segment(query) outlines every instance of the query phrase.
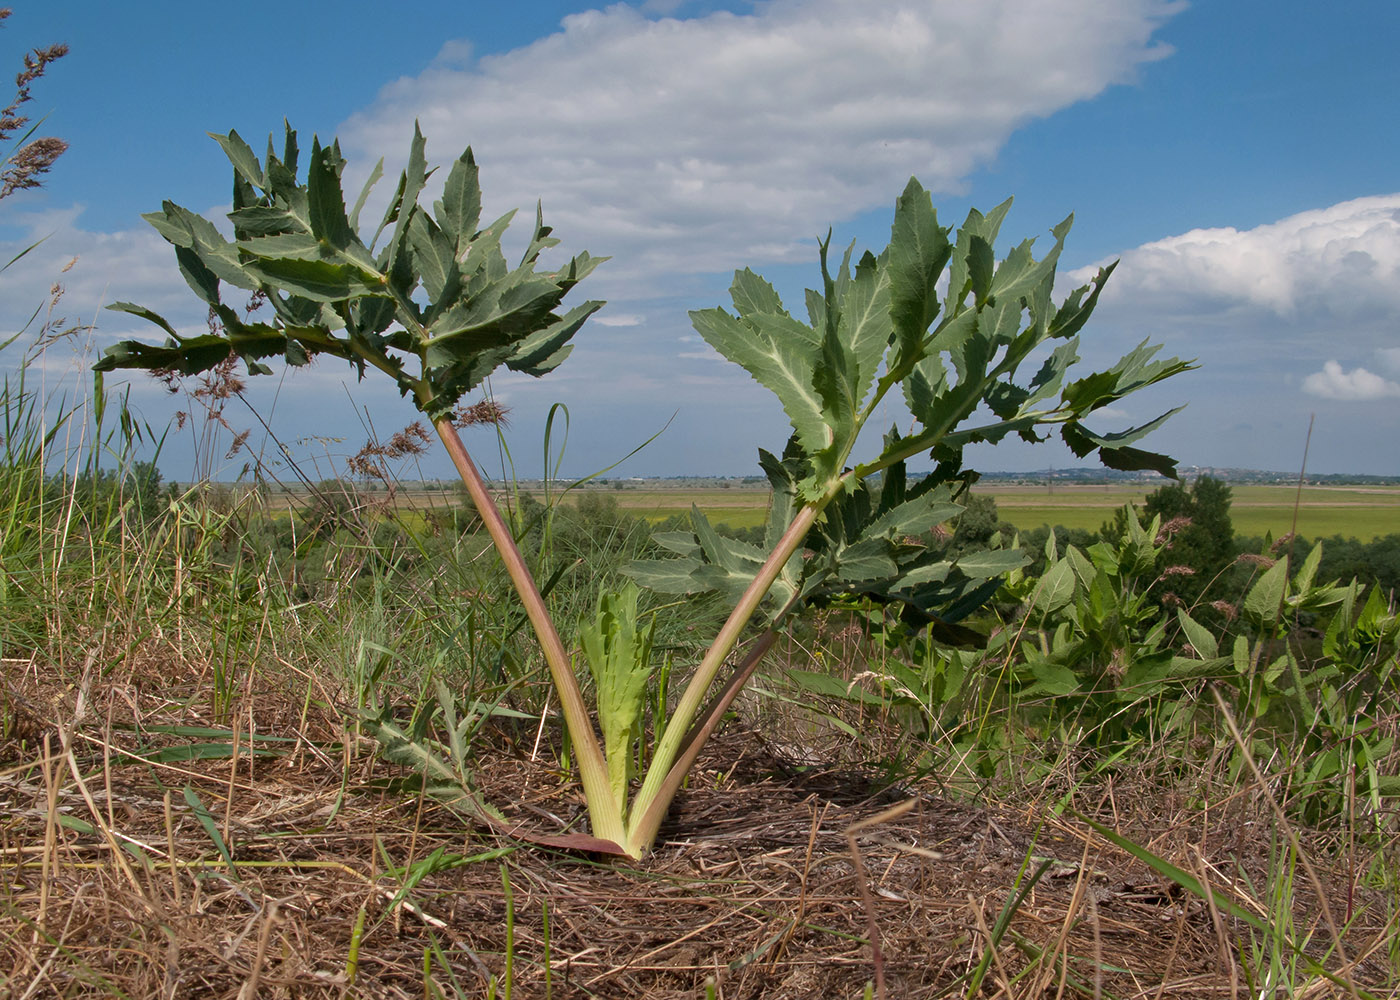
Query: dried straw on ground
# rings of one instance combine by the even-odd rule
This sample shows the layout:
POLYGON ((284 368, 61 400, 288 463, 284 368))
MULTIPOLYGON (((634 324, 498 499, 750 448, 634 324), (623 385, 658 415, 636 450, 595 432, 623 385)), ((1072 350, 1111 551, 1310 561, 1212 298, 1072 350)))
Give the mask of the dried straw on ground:
MULTIPOLYGON (((964 996, 972 973, 990 950, 980 995, 988 997, 1240 997, 1253 995, 1237 956, 1243 928, 1038 800, 1013 808, 951 803, 928 781, 883 786, 859 771, 788 762, 754 733, 735 725, 709 750, 650 857, 640 863, 567 855, 471 829, 449 810, 412 794, 413 776, 376 761, 369 745, 346 745, 339 718, 267 696, 240 710, 238 728, 289 739, 268 757, 248 754, 246 736, 232 759, 147 764, 124 755, 158 724, 207 724, 187 707, 176 711, 156 687, 112 686, 79 706, 77 692, 40 683, 31 665, 10 663, 0 707, 8 739, 0 747, 0 993, 14 997, 355 997, 487 996, 489 979, 511 980, 515 997, 704 997, 707 981, 728 1000, 859 996, 877 976, 889 997, 964 996), (1045 869, 1002 933, 998 916, 1033 871, 1045 869)), ((1247 906, 1269 880, 1271 814, 1248 794, 1206 812, 1177 809, 1151 790, 1108 785, 1074 802, 1247 906)), ((546 832, 580 821, 578 790, 532 755, 531 741, 496 732, 478 759, 484 796, 546 832)), ((1361 985, 1385 981, 1390 909, 1320 848, 1314 853, 1334 915, 1347 922, 1344 961, 1333 947, 1327 965, 1361 985)), ((1312 890, 1299 875, 1292 904, 1297 934, 1312 936, 1319 959, 1332 946, 1312 890)), ((1319 980, 1308 996, 1348 996, 1348 990, 1319 980)))

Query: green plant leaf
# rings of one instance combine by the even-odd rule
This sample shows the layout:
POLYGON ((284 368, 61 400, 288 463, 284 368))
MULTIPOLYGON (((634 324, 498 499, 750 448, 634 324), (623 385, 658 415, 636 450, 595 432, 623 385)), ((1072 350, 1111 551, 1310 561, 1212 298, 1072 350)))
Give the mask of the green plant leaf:
POLYGON ((620 591, 601 594, 595 619, 580 626, 579 641, 595 683, 598 720, 604 739, 604 747, 613 795, 619 807, 624 810, 634 763, 633 743, 638 737, 646 696, 646 687, 651 674, 651 652, 655 621, 639 626, 637 607, 640 591, 634 583, 629 582, 620 591))
POLYGON ((318 141, 313 139, 307 186, 308 218, 311 234, 334 250, 344 253, 350 249, 356 238, 347 217, 337 162, 340 156, 332 147, 321 147, 318 141))
POLYGON ((957 569, 972 579, 986 579, 1000 576, 1005 573, 1028 564, 1030 560, 1026 554, 1016 549, 999 550, 989 549, 961 556, 954 563, 957 569))
POLYGON ((1071 563, 1067 560, 1056 560, 1045 572, 1033 592, 1031 606, 1044 615, 1057 611, 1069 604, 1074 594, 1076 578, 1071 563))
POLYGON ((913 363, 926 332, 937 316, 941 307, 936 290, 937 283, 951 257, 953 248, 948 238, 947 230, 939 226, 930 195, 912 177, 897 203, 889 248, 890 315, 899 346, 896 365, 905 366, 913 363))
POLYGON ((871 693, 856 682, 849 683, 828 673, 794 669, 787 672, 788 677, 806 693, 828 698, 879 708, 886 707, 885 697, 871 693))
POLYGON ((1177 614, 1178 622, 1195 652, 1202 660, 1215 660, 1219 655, 1219 649, 1217 641, 1210 631, 1193 619, 1184 608, 1177 608, 1177 614))
POLYGON ((241 881, 232 855, 211 814, 192 786, 186 785, 183 790, 183 796, 191 811, 205 831, 226 863, 229 876, 235 881, 241 881))
POLYGON ((1244 611, 1258 621, 1269 627, 1276 623, 1288 581, 1286 560, 1278 560, 1255 582, 1246 595, 1243 604, 1244 611))
POLYGON ((718 308, 690 312, 690 317, 697 332, 723 356, 741 366, 757 381, 775 394, 789 418, 800 443, 809 454, 815 454, 829 447, 835 440, 822 401, 813 382, 815 369, 821 357, 820 347, 810 341, 811 332, 788 317, 769 314, 755 314, 739 319, 718 308))
MULTIPOLYGON (((142 761, 162 763, 171 763, 201 760, 228 759, 234 756, 234 748, 232 743, 192 743, 144 751, 136 751, 113 756, 115 762, 119 757, 122 762, 142 761)), ((273 757, 282 756, 281 752, 267 748, 243 746, 239 750, 239 756, 254 756, 273 757)))
POLYGON ((267 184, 263 170, 252 150, 236 131, 231 130, 226 137, 213 133, 208 133, 222 148, 236 171, 250 184, 259 188, 265 188, 267 184))
POLYGON ((254 260, 245 264, 246 271, 261 281, 313 301, 333 303, 358 295, 382 295, 385 291, 376 284, 365 283, 356 267, 308 259, 280 258, 254 260))
POLYGON ((479 171, 469 146, 453 164, 444 185, 442 198, 434 204, 434 214, 438 225, 454 244, 454 257, 459 257, 472 240, 480 220, 481 206, 481 192, 479 184, 479 171))

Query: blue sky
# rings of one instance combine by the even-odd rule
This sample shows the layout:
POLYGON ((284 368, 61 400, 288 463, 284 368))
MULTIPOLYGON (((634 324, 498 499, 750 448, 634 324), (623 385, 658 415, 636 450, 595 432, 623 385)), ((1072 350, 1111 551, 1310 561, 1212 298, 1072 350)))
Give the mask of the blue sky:
MULTIPOLYGON (((35 88, 34 108, 71 145, 44 187, 0 202, 0 251, 47 239, 0 278, 0 326, 16 330, 60 279, 65 315, 97 322, 91 348, 156 330, 100 306, 125 298, 197 328, 204 321, 166 246, 138 217, 167 198, 215 217, 228 200, 229 166, 206 132, 237 129, 255 144, 287 118, 305 137, 338 135, 357 177, 382 156, 392 177, 419 118, 434 162, 446 162, 470 142, 482 167, 487 211, 542 204, 565 248, 614 256, 581 290, 610 304, 579 336, 571 360, 547 379, 497 378, 493 390, 512 410, 511 448, 525 476, 539 473, 543 415, 558 400, 573 416, 564 471, 582 475, 618 459, 676 415, 663 437, 617 470, 620 474, 750 474, 757 446, 777 450, 788 433, 780 410, 740 371, 726 367, 690 330, 686 310, 723 303, 732 270, 749 265, 773 279, 793 306, 815 278, 815 238, 834 225, 838 242, 883 247, 895 197, 911 174, 930 188, 945 223, 1015 195, 1004 237, 1040 236, 1071 211, 1077 216, 1061 266, 1066 290, 1108 259, 1122 261, 1084 338, 1085 361, 1109 360, 1147 337, 1202 368, 1124 402, 1101 429, 1189 404, 1147 443, 1193 465, 1297 469, 1313 415, 1312 471, 1400 474, 1400 134, 1394 126, 1400 5, 1368 3, 1167 3, 1160 0, 775 0, 765 3, 416 3, 388 13, 382 4, 132 4, 19 2, 0 36, 0 65, 17 66, 25 48, 64 40, 72 50, 35 88)), ((366 420, 385 436, 414 417, 390 386, 353 384, 338 363, 253 382, 249 398, 299 456, 323 469, 364 442, 366 420)), ((1071 464, 1066 450, 1016 444, 969 453, 974 468, 1025 470, 1071 464)), ((159 429, 182 404, 139 376, 131 382, 131 406, 159 429)), ((188 477, 194 448, 189 431, 172 434, 160 461, 168 479, 188 477)), ((55 386, 85 363, 75 344, 55 345, 42 364, 55 386)), ((447 462, 432 457, 420 474, 447 475, 447 462)), ((494 440, 467 442, 495 459, 494 440)), ((235 408, 232 423, 258 426, 235 408)))

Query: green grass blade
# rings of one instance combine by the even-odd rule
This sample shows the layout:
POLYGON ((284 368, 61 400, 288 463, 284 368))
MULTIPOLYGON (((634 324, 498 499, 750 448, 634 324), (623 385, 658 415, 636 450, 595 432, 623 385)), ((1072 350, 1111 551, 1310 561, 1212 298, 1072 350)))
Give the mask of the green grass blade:
POLYGON ((229 875, 236 881, 240 881, 230 850, 219 831, 212 815, 191 785, 186 785, 183 790, 183 795, 192 812, 211 839, 228 866, 229 875))
POLYGON ((1305 965, 1310 973, 1324 978, 1336 985, 1353 991, 1355 996, 1368 1000, 1378 1000, 1373 995, 1341 976, 1336 975, 1318 964, 1290 937, 1278 934, 1277 930, 1253 913, 1216 892, 1209 892, 1198 878, 1106 826, 1075 812, 1075 816, 1106 839, 1142 862, 1154 871, 1254 929, 1271 938, 1282 938, 1284 943, 1305 965))

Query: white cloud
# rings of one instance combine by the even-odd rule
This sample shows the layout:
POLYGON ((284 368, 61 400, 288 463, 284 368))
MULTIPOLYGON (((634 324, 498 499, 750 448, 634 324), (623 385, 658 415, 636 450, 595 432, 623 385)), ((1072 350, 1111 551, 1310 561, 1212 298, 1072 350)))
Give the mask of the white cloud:
POLYGON ((1395 374, 1400 375, 1400 347, 1394 348, 1381 348, 1376 352, 1379 358, 1382 367, 1395 374))
MULTIPOLYGON (((386 86, 376 101, 338 130, 351 165, 350 190, 381 154, 392 177, 417 117, 429 139, 429 162, 445 162, 471 142, 481 165, 487 217, 540 200, 565 249, 615 255, 589 282, 587 294, 630 303, 630 312, 595 317, 569 364, 545 381, 498 379, 530 411, 544 400, 634 407, 686 407, 708 415, 722 393, 726 419, 743 407, 770 414, 778 442, 786 425, 780 413, 741 371, 711 371, 716 356, 688 334, 682 306, 694 297, 714 298, 707 275, 749 264, 810 259, 812 237, 871 208, 889 206, 911 173, 935 191, 956 192, 972 171, 991 162, 1016 128, 1132 79, 1139 66, 1169 52, 1151 36, 1182 5, 1174 0, 996 0, 958 5, 935 0, 888 0, 876 5, 834 0, 771 0, 754 5, 754 13, 654 20, 623 4, 567 18, 559 32, 510 53, 475 59, 470 38, 449 41, 424 73, 386 86), (617 358, 624 349, 630 374, 619 382, 617 358), (678 364, 675 343, 690 349, 678 364)), ((46 244, 0 277, 0 318, 14 330, 45 295, 61 264, 78 255, 78 266, 63 278, 69 315, 98 322, 97 348, 121 336, 158 342, 161 332, 100 308, 120 298, 151 307, 186 329, 199 329, 205 314, 176 271, 171 248, 147 227, 112 234, 83 230, 80 206, 25 220, 36 234, 52 233, 46 244)), ((249 380, 276 403, 283 437, 323 433, 327 413, 348 413, 344 366, 328 363, 293 373, 279 398, 280 380, 249 380)), ((407 404, 373 378, 351 392, 357 402, 401 416, 407 404)), ((140 400, 157 426, 164 400, 138 378, 140 400)), ((652 0, 647 11, 684 14, 685 0, 652 0)), ((522 415, 518 432, 527 439, 533 428, 522 415)))
POLYGON ((1345 401, 1368 401, 1386 398, 1400 397, 1400 385, 1360 367, 1347 372, 1336 360, 1328 360, 1321 371, 1308 375, 1302 382, 1303 392, 1326 399, 1345 401))
POLYGON ((618 327, 633 327, 641 325, 645 320, 645 316, 638 314, 611 314, 606 313, 596 315, 592 321, 603 326, 618 327))
MULTIPOLYGON (((159 341, 165 336, 156 326, 104 308, 116 301, 134 301, 183 325, 203 324, 205 312, 180 275, 172 248, 149 226, 112 233, 91 232, 80 227, 81 205, 66 209, 20 215, 10 221, 25 228, 28 235, 19 241, 0 243, 0 253, 7 259, 29 244, 38 242, 34 249, 9 266, 0 277, 0 328, 18 331, 55 282, 63 289, 55 311, 71 321, 97 325, 96 341, 105 344, 117 339, 116 329, 124 336, 159 341)), ((209 218, 221 218, 227 208, 206 211, 209 218)))
POLYGON ((568 246, 616 256, 596 280, 609 283, 791 258, 830 224, 890 202, 912 173, 934 190, 955 191, 972 170, 991 161, 1014 129, 1132 78, 1138 66, 1168 53, 1151 35, 1181 5, 1160 0, 991 0, 962 4, 915 0, 855 4, 845 0, 770 0, 749 16, 724 12, 688 19, 651 19, 623 4, 569 16, 560 31, 520 49, 461 66, 462 43, 420 75, 389 84, 371 107, 351 118, 338 133, 352 160, 401 162, 415 118, 430 141, 430 160, 442 161, 471 142, 481 163, 487 198, 498 211, 543 199, 547 218, 568 246))
MULTIPOLYGON (((1400 197, 1399 193, 1361 198, 1305 212, 1247 230, 1224 228, 1199 229, 1140 246, 1125 252, 1104 296, 1104 305, 1128 303, 1160 316, 1252 312, 1303 323, 1325 317, 1353 321, 1400 310, 1400 197)), ((1096 268, 1090 266, 1071 273, 1076 282, 1088 281, 1096 268)))

